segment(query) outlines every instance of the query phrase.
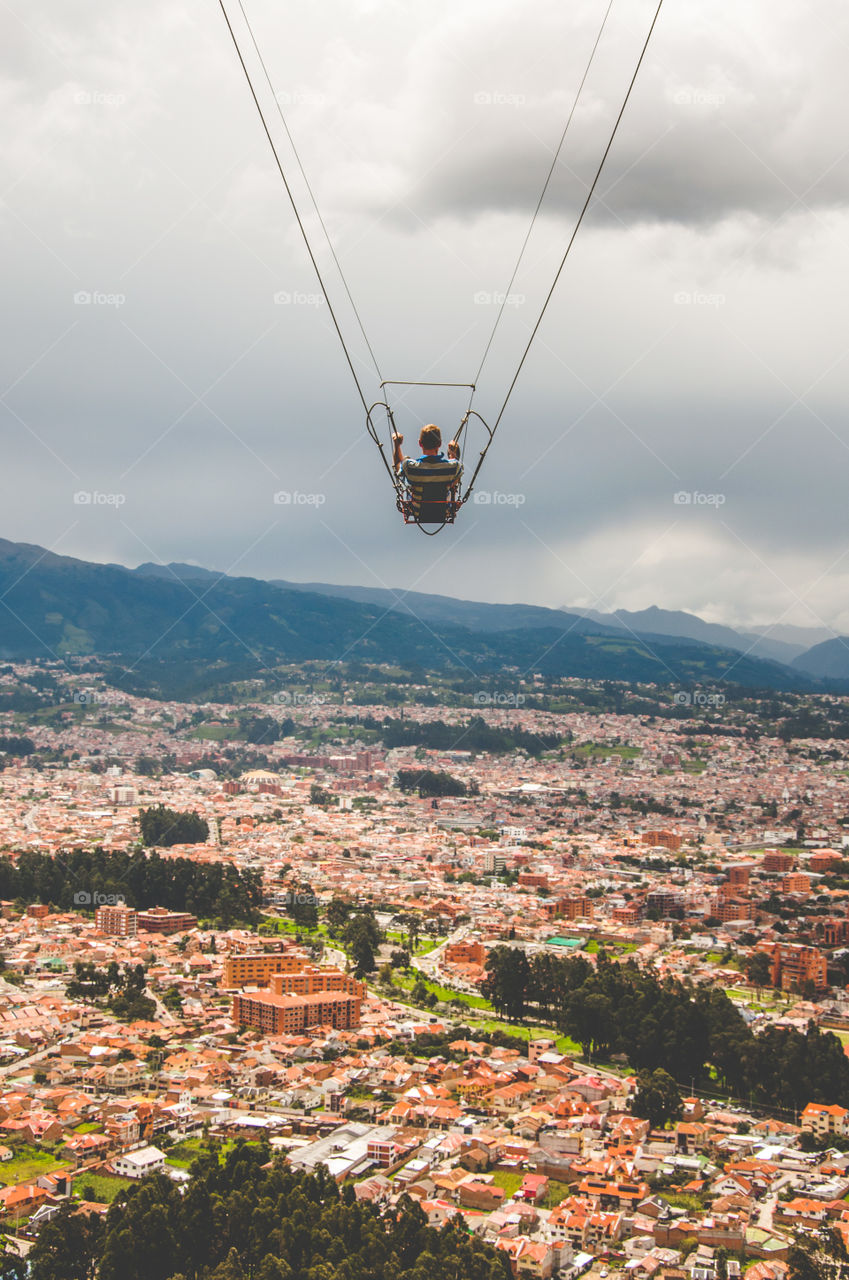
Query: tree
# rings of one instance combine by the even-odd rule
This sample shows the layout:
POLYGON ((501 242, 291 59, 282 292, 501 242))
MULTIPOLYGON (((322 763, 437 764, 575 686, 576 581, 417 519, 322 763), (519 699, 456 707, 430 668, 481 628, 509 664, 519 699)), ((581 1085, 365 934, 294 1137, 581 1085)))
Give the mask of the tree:
POLYGON ((74 1213, 70 1205, 64 1204, 53 1218, 43 1224, 28 1259, 31 1265, 30 1280, 90 1280, 95 1275, 103 1233, 103 1228, 99 1215, 74 1213))
POLYGON ((748 980, 759 989, 769 984, 771 979, 771 962, 769 957, 765 952, 756 951, 745 960, 745 969, 748 980))
POLYGON ((400 769, 396 778, 396 786, 403 792, 407 793, 415 791, 423 798, 438 796, 465 796, 470 792, 463 782, 444 771, 400 769))
POLYGON ((683 1109, 680 1093, 677 1085, 670 1075, 661 1067, 650 1073, 644 1071, 638 1074, 637 1094, 631 1099, 631 1114, 648 1120, 652 1128, 663 1127, 667 1122, 680 1119, 683 1109))
POLYGON ((375 952, 380 942, 380 930, 371 912, 359 912, 348 921, 344 933, 344 939, 354 964, 355 973, 360 977, 375 970, 375 952))
POLYGON ((351 904, 343 899, 334 897, 327 906, 325 916, 328 926, 335 927, 342 927, 346 922, 351 912, 352 908, 351 904))
POLYGON ((195 812, 181 812, 170 809, 161 804, 153 808, 143 809, 139 811, 139 822, 142 840, 146 846, 169 847, 176 844, 194 844, 207 842, 209 835, 209 824, 195 812))

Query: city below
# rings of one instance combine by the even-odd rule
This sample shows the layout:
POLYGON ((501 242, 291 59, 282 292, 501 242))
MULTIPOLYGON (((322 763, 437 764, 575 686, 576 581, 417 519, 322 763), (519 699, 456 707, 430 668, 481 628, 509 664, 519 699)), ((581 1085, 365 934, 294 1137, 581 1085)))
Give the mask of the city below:
POLYGON ((532 677, 482 692, 384 665, 323 676, 308 664, 286 669, 287 690, 271 694, 249 682, 215 701, 168 701, 123 693, 107 681, 109 667, 94 659, 10 663, 0 669, 0 900, 0 1177, 7 1259, 50 1275, 43 1260, 76 1217, 108 1225, 136 1183, 164 1177, 180 1191, 246 1146, 302 1175, 320 1170, 381 1216, 413 1201, 429 1227, 461 1226, 515 1276, 629 1275, 674 1280, 785 1280, 800 1228, 849 1242, 849 753, 839 697, 666 688, 532 677))

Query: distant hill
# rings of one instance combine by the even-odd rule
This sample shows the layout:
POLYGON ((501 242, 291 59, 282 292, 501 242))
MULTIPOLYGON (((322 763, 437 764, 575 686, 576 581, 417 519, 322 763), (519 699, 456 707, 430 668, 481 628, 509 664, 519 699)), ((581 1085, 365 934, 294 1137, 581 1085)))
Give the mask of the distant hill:
MULTIPOLYGON (((652 606, 640 611, 617 610, 611 613, 604 613, 594 610, 570 609, 571 613, 579 613, 604 625, 639 633, 652 633, 692 639, 733 649, 759 657, 789 663, 806 650, 808 644, 792 641, 774 634, 774 629, 769 627, 740 631, 718 624, 709 623, 695 615, 682 611, 671 611, 652 606)), ((797 629, 778 628, 785 631, 797 629)))
POLYGON ((556 610, 481 604, 419 594, 406 597, 406 605, 389 612, 386 593, 360 601, 344 597, 342 588, 323 589, 219 575, 193 565, 145 565, 133 570, 55 555, 37 547, 0 540, 0 658, 116 655, 116 667, 163 660, 175 668, 203 671, 211 664, 238 664, 241 672, 265 673, 273 663, 322 659, 329 664, 354 661, 420 666, 426 670, 452 670, 466 677, 483 679, 503 670, 686 686, 729 679, 741 685, 787 689, 814 687, 802 670, 740 653, 730 647, 660 634, 634 634, 556 610))
POLYGON ((522 604, 507 605, 470 601, 442 595, 409 591, 403 588, 392 589, 272 580, 273 584, 287 590, 304 591, 376 605, 400 614, 416 617, 431 623, 455 625, 483 632, 497 632, 525 628, 551 627, 560 632, 567 628, 579 634, 604 634, 609 628, 596 625, 576 613, 567 615, 565 624, 563 610, 522 604))
POLYGON ((793 661, 792 665, 796 670, 819 679, 844 681, 849 679, 849 637, 835 637, 812 647, 793 661))
POLYGON ((802 650, 806 650, 827 640, 835 638, 836 633, 831 629, 825 626, 807 627, 781 623, 764 626, 756 626, 748 628, 747 633, 768 636, 772 639, 792 645, 797 646, 802 650))
POLYGON ((131 571, 135 574, 146 577, 162 578, 167 581, 180 581, 184 582, 197 581, 209 582, 228 576, 200 566, 175 562, 164 565, 151 562, 145 562, 131 571))

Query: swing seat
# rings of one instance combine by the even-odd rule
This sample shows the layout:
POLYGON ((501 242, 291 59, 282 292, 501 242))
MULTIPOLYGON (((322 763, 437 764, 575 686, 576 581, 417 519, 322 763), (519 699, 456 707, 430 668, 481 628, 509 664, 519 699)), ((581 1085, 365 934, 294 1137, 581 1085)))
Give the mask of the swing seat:
POLYGON ((424 491, 420 498, 410 489, 398 502, 398 508, 403 516, 405 524, 441 526, 445 524, 453 524, 462 503, 456 494, 447 490, 445 486, 423 485, 424 491), (433 495, 426 490, 434 490, 433 495))

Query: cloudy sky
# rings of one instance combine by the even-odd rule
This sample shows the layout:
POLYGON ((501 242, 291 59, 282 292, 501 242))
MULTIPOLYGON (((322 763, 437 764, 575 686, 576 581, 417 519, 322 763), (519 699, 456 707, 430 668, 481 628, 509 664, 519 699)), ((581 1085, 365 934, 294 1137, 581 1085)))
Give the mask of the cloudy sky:
MULTIPOLYGON (((0 357, 0 425, 4 444, 2 536, 98 561, 189 560, 237 574, 401 587, 497 601, 691 609, 716 622, 824 624, 849 632, 849 380, 849 78, 849 10, 836 0, 805 9, 787 0, 677 0, 666 5, 592 203, 470 501, 455 527, 432 539, 402 525, 357 394, 216 0, 3 0, 0 240, 7 322, 0 357)), ((368 401, 379 399, 379 380, 474 380, 504 293, 510 292, 473 401, 484 418, 496 418, 601 156, 655 9, 655 0, 615 0, 515 282, 510 277, 606 10, 608 0, 435 0, 424 7, 384 0, 243 0, 274 90, 265 83, 237 0, 226 0, 368 401), (376 360, 358 328, 303 178, 307 176, 376 360)), ((394 403, 411 452, 421 422, 436 421, 452 434, 466 403, 463 391, 396 389, 394 403)), ((470 430, 465 463, 474 463, 483 439, 470 430)))

